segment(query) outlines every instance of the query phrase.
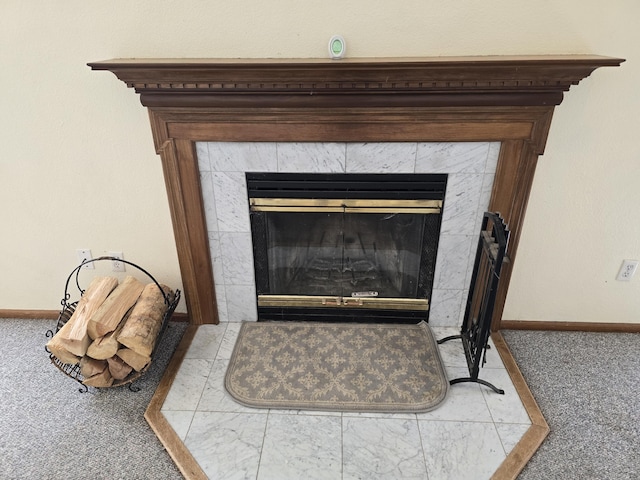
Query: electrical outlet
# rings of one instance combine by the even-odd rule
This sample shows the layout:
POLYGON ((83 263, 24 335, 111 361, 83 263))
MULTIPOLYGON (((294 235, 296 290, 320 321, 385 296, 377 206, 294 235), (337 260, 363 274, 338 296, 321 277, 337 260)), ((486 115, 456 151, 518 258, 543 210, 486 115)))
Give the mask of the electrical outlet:
MULTIPOLYGON (((88 260, 92 260, 92 256, 91 251, 90 249, 77 249, 77 257, 80 263, 82 263, 88 260)), ((93 262, 85 264, 81 267, 84 269, 94 269, 95 267, 93 262)))
POLYGON ((638 266, 639 262, 638 260, 631 260, 625 259, 622 263, 621 267, 615 280, 622 281, 630 281, 634 274, 638 266))
MULTIPOLYGON (((111 260, 112 270, 112 271, 117 272, 123 272, 126 270, 125 267, 125 263, 121 261, 115 260, 111 260)), ((119 251, 110 251, 109 253, 108 251, 108 256, 116 258, 122 260, 124 259, 123 254, 123 252, 119 251)))

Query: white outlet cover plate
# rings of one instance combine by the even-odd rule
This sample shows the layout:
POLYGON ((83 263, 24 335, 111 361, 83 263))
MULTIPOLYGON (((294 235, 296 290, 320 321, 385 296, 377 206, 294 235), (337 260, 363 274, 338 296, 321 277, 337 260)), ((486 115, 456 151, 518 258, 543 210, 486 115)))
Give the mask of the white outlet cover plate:
POLYGON ((637 269, 639 261, 638 260, 634 260, 624 259, 617 276, 615 280, 622 281, 630 281, 634 275, 637 269))

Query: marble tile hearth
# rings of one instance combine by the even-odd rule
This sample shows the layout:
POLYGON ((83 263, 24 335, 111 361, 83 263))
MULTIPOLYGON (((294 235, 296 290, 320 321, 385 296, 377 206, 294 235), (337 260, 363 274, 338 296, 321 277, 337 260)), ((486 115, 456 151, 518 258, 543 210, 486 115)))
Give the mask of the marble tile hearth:
MULTIPOLYGON (((241 322, 227 322, 220 325, 200 325, 160 411, 205 473, 210 479, 258 479, 262 480, 311 479, 426 479, 430 480, 489 479, 531 425, 529 417, 496 350, 492 348, 487 354, 487 363, 480 376, 504 389, 506 395, 499 395, 481 385, 468 383, 453 385, 443 405, 434 411, 422 414, 379 414, 252 409, 236 404, 224 390, 223 379, 241 322)), ((461 342, 451 341, 439 347, 449 378, 468 375, 461 342)), ((432 327, 437 338, 457 333, 457 327, 432 327)))

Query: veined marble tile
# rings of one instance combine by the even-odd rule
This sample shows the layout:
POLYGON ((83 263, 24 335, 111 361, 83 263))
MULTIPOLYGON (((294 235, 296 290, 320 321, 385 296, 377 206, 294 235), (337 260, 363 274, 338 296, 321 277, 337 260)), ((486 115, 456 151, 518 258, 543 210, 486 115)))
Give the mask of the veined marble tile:
POLYGON ((417 145, 414 143, 393 143, 347 143, 346 171, 349 173, 414 173, 415 165, 416 151, 417 145))
POLYGON ((229 412, 244 413, 260 413, 267 414, 269 409, 258 409, 246 407, 236 402, 226 391, 224 384, 224 380, 230 360, 224 359, 217 359, 214 363, 197 407, 197 412, 208 411, 229 412))
POLYGON ((211 167, 209 159, 209 155, 208 144, 205 142, 196 142, 196 151, 199 169, 200 172, 207 171, 211 171, 211 167))
MULTIPOLYGON (((450 386, 446 399, 439 407, 429 412, 417 414, 418 420, 461 421, 476 422, 492 422, 492 418, 490 412, 482 394, 480 385, 473 383, 459 383, 450 386)), ((450 380, 455 378, 468 377, 470 373, 466 367, 446 367, 447 375, 450 380)))
POLYGON ((253 321, 257 321, 257 300, 255 286, 233 285, 225 285, 227 310, 228 317, 230 322, 253 321))
POLYGON ((492 423, 435 421, 418 420, 426 461, 429 480, 456 480, 467 479, 480 480, 489 479, 505 458, 505 453, 495 427, 492 423))
MULTIPOLYGON (((460 339, 452 339, 438 345, 439 352, 443 363, 446 367, 466 367, 467 363, 461 338, 460 339)), ((459 328, 458 331, 450 335, 456 335, 460 334, 459 328)), ((445 337, 445 336, 437 338, 440 339, 445 337)))
POLYGON ((507 456, 524 435, 530 427, 530 425, 520 424, 496 424, 496 428, 503 445, 506 454, 507 456))
POLYGON ((161 411, 172 410, 195 410, 206 383, 212 365, 211 361, 203 359, 184 359, 174 380, 172 387, 165 400, 162 407, 161 411))
POLYGON ((242 322, 229 321, 219 349, 215 360, 223 359, 230 360, 240 329, 242 322))
POLYGON ((484 174, 450 174, 448 178, 441 228, 443 234, 469 235, 476 234, 475 228, 479 202, 481 195, 484 178, 484 174))
POLYGON ((371 418, 383 419, 382 418, 394 420, 415 420, 417 414, 413 413, 396 413, 374 412, 343 412, 342 415, 344 417, 371 418))
POLYGON ((210 161, 212 171, 231 172, 244 172, 248 171, 269 172, 273 172, 277 171, 277 150, 275 142, 210 142, 208 145, 210 161))
POLYGON ((220 244, 220 232, 214 231, 208 231, 209 247, 212 263, 214 279, 215 284, 224 284, 223 257, 220 244))
POLYGON ((222 259, 224 282, 227 285, 250 285, 255 282, 254 275, 254 268, 253 251, 251 233, 245 232, 240 233, 234 232, 220 232, 220 248, 222 259))
POLYGON ((529 417, 506 370, 488 368, 480 369, 479 378, 489 382, 505 391, 504 395, 498 394, 488 388, 483 388, 482 391, 495 423, 530 424, 531 422, 529 417))
POLYGON ((208 478, 217 480, 236 479, 255 479, 257 475, 267 418, 267 414, 243 414, 220 412, 196 412, 184 444, 189 450, 208 478))
POLYGON ((400 420, 365 418, 343 417, 343 479, 358 479, 369 478, 394 480, 399 479, 427 479, 426 467, 420 440, 420 434, 416 420, 400 420))
POLYGON ((488 344, 490 348, 486 350, 486 364, 481 368, 502 369, 506 369, 492 339, 489 336, 488 344))
POLYGON ((419 143, 417 150, 416 173, 484 173, 487 158, 490 146, 490 142, 438 142, 434 143, 419 143))
POLYGON ((205 219, 208 232, 209 231, 217 231, 218 229, 216 209, 216 204, 214 196, 214 191, 212 175, 211 171, 201 171, 200 176, 201 188, 204 206, 205 219))
POLYGON ((166 410, 162 412, 171 427, 183 442, 186 437, 192 421, 194 413, 193 411, 176 411, 166 410))
POLYGON ((246 179, 244 172, 213 172, 212 177, 214 188, 214 193, 219 230, 229 232, 250 232, 249 209, 247 195, 246 179))
POLYGON ((437 341, 438 340, 450 336, 454 335, 458 335, 460 332, 460 326, 435 326, 430 324, 430 327, 437 341))
POLYGON ((279 172, 329 173, 341 173, 345 172, 346 157, 346 143, 340 143, 317 142, 305 143, 283 142, 277 144, 278 167, 279 172))
POLYGON ((434 289, 458 290, 462 290, 466 287, 465 282, 467 270, 469 267, 469 262, 473 263, 470 257, 470 252, 475 236, 459 235, 449 235, 441 234, 436 263, 434 278, 434 289))
POLYGON ((219 348, 226 330, 227 324, 208 325, 200 325, 184 358, 196 358, 209 360, 213 361, 216 357, 219 348))
POLYGON ((494 173, 488 173, 483 176, 483 181, 480 195, 478 203, 478 210, 476 214, 476 219, 474 227, 474 230, 478 236, 479 235, 482 224, 484 212, 488 211, 491 197, 494 179, 494 173))
POLYGON ((257 479, 262 480, 333 479, 340 478, 342 469, 341 420, 340 416, 323 416, 287 415, 270 413, 268 417, 266 431, 257 479))
POLYGON ((453 326, 460 325, 459 319, 462 302, 463 290, 455 290, 433 289, 430 303, 429 322, 430 326, 453 326))
POLYGON ((499 157, 501 146, 501 142, 491 142, 489 148, 485 170, 485 173, 493 173, 495 174, 499 157))
POLYGON ((215 284, 215 294, 217 306, 218 317, 220 322, 225 323, 229 322, 228 312, 227 309, 226 290, 225 285, 216 281, 215 284))

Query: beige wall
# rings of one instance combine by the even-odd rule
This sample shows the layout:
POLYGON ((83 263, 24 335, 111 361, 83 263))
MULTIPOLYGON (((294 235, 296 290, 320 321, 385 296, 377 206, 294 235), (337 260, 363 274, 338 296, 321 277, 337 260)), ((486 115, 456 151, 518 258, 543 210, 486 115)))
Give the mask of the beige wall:
POLYGON ((348 57, 591 53, 628 58, 621 68, 601 69, 572 89, 557 109, 545 155, 540 159, 505 313, 506 319, 612 322, 640 322, 640 274, 629 283, 614 281, 622 258, 640 259, 640 98, 640 35, 636 23, 640 15, 640 3, 635 0, 493 1, 407 1, 351 0, 246 2, 144 0, 136 1, 38 1, 2 0, 0 7, 0 122, 3 144, 0 156, 0 309, 54 309, 58 307, 67 274, 76 266, 75 248, 91 248, 95 257, 109 250, 123 250, 126 258, 143 265, 164 282, 180 287, 180 278, 160 163, 154 152, 146 113, 135 94, 109 73, 89 71, 86 62, 121 57, 325 57, 328 38, 338 32, 346 38, 348 57))

